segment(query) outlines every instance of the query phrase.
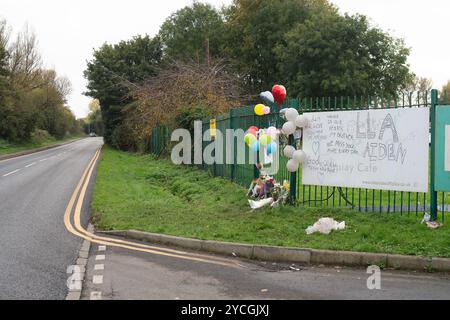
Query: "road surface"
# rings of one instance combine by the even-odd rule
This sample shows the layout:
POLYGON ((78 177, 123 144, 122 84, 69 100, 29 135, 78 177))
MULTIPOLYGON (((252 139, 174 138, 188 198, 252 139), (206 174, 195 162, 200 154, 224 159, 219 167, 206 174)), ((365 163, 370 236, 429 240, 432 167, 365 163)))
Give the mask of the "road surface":
MULTIPOLYGON (((450 275, 446 274, 417 272, 402 272, 390 270, 381 272, 381 290, 368 290, 367 283, 369 276, 366 269, 356 269, 340 267, 305 266, 241 260, 231 257, 227 259, 231 262, 238 262, 241 267, 237 268, 195 261, 183 260, 171 257, 142 253, 114 247, 100 246, 92 244, 86 270, 87 274, 82 294, 82 299, 91 300, 154 300, 196 300, 200 299, 213 300, 238 300, 285 299, 289 300, 350 299, 376 300, 381 299, 428 299, 433 300, 450 299, 450 275)), ((220 256, 206 255, 214 259, 220 256)))
MULTIPOLYGON (((67 292, 67 267, 75 263, 82 240, 68 233, 64 225, 64 213, 70 198, 86 167, 96 151, 103 143, 101 138, 88 138, 66 145, 37 153, 7 160, 0 161, 0 288, 0 299, 65 299, 67 292)), ((88 218, 84 216, 83 221, 85 226, 88 218)))

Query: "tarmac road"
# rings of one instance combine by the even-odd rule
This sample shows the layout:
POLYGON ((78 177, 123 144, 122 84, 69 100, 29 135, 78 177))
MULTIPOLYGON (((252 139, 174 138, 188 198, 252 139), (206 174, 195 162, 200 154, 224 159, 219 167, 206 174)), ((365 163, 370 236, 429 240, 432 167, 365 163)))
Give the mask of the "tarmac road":
MULTIPOLYGON (((95 152, 103 143, 102 138, 88 138, 56 148, 16 158, 0 161, 0 299, 33 299, 64 300, 67 294, 67 267, 75 263, 82 240, 68 233, 63 222, 65 209, 73 192, 85 169, 95 152)), ((83 219, 83 225, 87 223, 86 215, 83 219)))
MULTIPOLYGON (((109 246, 100 246, 93 244, 90 250, 90 255, 86 269, 87 273, 83 287, 82 299, 89 300, 238 300, 262 300, 266 299, 301 300, 402 300, 406 299, 419 300, 450 300, 450 274, 438 273, 410 272, 389 270, 381 271, 380 289, 369 290, 367 283, 372 274, 368 274, 366 269, 354 268, 315 266, 305 266, 266 262, 259 262, 222 257, 241 266, 237 268, 203 262, 184 260, 165 256, 148 254, 109 246)), ((202 254, 213 259, 220 256, 202 254)))

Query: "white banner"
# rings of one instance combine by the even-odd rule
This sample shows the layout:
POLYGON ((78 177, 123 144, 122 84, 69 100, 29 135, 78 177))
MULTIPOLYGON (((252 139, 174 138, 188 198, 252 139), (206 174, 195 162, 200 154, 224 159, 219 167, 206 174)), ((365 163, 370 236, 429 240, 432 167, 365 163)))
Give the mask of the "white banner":
POLYGON ((303 165, 302 178, 303 184, 310 185, 363 188, 374 189, 419 192, 428 192, 429 152, 429 108, 395 108, 395 109, 344 111, 313 113, 306 113, 309 123, 304 132, 303 149, 308 156, 308 161, 303 165))

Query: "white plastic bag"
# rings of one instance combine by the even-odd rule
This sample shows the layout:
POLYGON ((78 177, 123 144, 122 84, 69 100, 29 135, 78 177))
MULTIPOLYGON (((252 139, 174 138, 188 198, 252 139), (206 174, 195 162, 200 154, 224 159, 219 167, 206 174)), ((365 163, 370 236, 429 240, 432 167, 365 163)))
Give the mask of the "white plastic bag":
POLYGON ((336 230, 334 231, 344 230, 346 226, 344 221, 340 223, 331 218, 320 218, 314 225, 307 228, 306 230, 306 234, 309 235, 315 233, 315 232, 319 232, 323 234, 327 234, 327 235, 331 233, 331 231, 336 230))
POLYGON ((255 210, 258 209, 263 208, 263 207, 271 205, 274 201, 274 199, 272 198, 269 198, 261 200, 257 201, 249 200, 248 199, 250 207, 255 210))

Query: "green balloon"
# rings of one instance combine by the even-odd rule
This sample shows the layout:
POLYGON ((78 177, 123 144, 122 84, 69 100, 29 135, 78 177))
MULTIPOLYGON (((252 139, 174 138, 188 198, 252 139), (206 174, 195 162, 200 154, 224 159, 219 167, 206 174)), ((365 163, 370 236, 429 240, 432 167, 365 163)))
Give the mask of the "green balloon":
POLYGON ((253 145, 253 143, 257 141, 256 137, 252 134, 247 134, 244 139, 245 142, 248 147, 249 145, 249 147, 253 145))

